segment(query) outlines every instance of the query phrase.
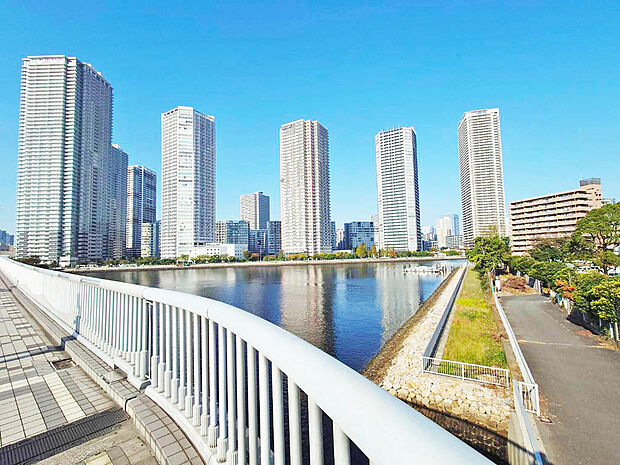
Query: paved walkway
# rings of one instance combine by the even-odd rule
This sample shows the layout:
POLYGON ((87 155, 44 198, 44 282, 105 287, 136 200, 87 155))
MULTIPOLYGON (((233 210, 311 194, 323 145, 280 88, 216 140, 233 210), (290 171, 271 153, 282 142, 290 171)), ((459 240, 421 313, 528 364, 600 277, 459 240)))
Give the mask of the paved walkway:
MULTIPOLYGON (((94 416, 102 417, 119 409, 101 388, 80 368, 74 365, 67 354, 53 345, 36 325, 28 319, 5 286, 0 281, 0 455, 23 445, 30 441, 45 437, 47 442, 71 437, 67 433, 72 430, 86 431, 87 419, 94 416)), ((55 462, 53 457, 49 459, 52 463, 122 464, 156 463, 148 447, 139 438, 138 432, 128 419, 101 431, 113 439, 105 443, 105 448, 76 446, 61 462, 55 462), (127 432, 124 436, 116 434, 121 427, 127 432)), ((82 442, 100 436, 95 432, 78 442, 82 442)), ((57 443, 58 450, 65 450, 68 444, 57 443)), ((19 463, 18 454, 12 456, 11 463, 19 463)))
POLYGON ((601 345, 598 340, 583 328, 568 321, 565 315, 545 297, 538 295, 502 296, 503 306, 543 397, 543 415, 548 415, 554 423, 537 422, 550 462, 554 465, 582 464, 603 465, 620 464, 620 353, 601 345))

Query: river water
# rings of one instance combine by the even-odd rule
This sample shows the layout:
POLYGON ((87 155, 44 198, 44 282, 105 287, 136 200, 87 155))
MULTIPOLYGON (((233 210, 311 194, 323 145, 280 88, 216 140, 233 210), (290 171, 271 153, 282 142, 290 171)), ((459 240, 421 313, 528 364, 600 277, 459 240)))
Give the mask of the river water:
MULTIPOLYGON (((89 273, 90 276, 187 292, 225 302, 255 314, 306 340, 358 371, 364 368, 368 361, 377 354, 383 343, 410 317, 417 311, 423 301, 430 296, 447 275, 440 274, 403 272, 403 262, 254 267, 228 267, 224 268, 132 271, 89 273)), ((459 265, 461 261, 451 261, 425 263, 446 265, 450 268, 459 265)))

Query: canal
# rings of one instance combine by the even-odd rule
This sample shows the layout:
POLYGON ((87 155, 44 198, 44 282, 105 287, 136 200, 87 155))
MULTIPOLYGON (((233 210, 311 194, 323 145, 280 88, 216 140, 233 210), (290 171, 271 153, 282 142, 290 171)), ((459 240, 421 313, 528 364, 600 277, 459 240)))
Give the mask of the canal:
MULTIPOLYGON (((393 263, 372 263, 239 267, 166 270, 128 271, 89 273, 90 276, 186 292, 218 300, 243 309, 263 318, 308 341, 358 371, 364 368, 368 361, 377 354, 382 345, 420 306, 435 291, 447 274, 404 272, 403 262, 393 263)), ((450 269, 461 264, 461 261, 429 262, 424 264, 446 265, 450 269)))

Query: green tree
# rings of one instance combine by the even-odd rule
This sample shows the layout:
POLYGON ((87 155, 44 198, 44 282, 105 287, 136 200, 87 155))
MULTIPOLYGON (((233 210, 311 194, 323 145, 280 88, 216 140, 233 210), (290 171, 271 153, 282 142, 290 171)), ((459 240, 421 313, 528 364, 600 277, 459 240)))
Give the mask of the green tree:
POLYGON ((367 257, 368 253, 365 243, 361 243, 356 249, 356 255, 361 258, 363 258, 367 257))
POLYGON ((603 320, 607 321, 612 324, 613 332, 613 338, 617 343, 618 339, 618 322, 620 311, 620 279, 607 279, 594 287, 589 291, 590 305, 593 311, 603 320))
POLYGON ((571 238, 571 248, 576 253, 577 257, 590 262, 602 268, 603 271, 606 275, 610 267, 620 265, 620 257, 613 253, 613 249, 620 244, 620 204, 608 205, 589 211, 586 216, 577 222, 576 229, 571 238))
POLYGON ((250 260, 251 258, 252 253, 247 250, 246 250, 243 252, 243 256, 245 260, 250 260))
POLYGON ((370 255, 374 258, 378 257, 377 256, 377 249, 375 245, 376 244, 373 244, 370 251, 370 255))
POLYGON ((474 269, 483 274, 493 273, 497 269, 510 261, 510 253, 509 238, 495 235, 493 236, 482 236, 475 238, 474 247, 466 252, 467 258, 475 264, 474 269))
POLYGON ((564 261, 567 257, 567 247, 568 241, 563 238, 545 238, 536 242, 528 254, 535 260, 543 262, 555 262, 564 261))

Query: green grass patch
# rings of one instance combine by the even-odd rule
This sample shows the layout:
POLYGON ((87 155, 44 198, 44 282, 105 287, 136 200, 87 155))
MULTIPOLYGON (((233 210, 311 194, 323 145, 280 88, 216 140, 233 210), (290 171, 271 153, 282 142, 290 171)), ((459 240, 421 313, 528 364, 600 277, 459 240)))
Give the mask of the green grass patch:
POLYGON ((490 301, 491 297, 489 293, 483 291, 479 277, 473 270, 468 269, 453 310, 454 314, 442 358, 469 363, 507 368, 506 356, 499 336, 499 332, 495 322, 490 301))

